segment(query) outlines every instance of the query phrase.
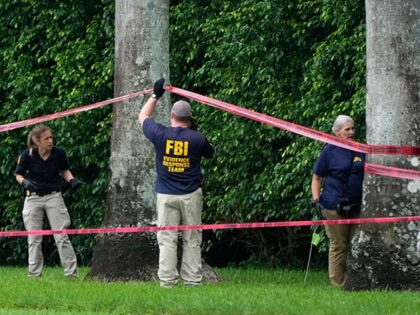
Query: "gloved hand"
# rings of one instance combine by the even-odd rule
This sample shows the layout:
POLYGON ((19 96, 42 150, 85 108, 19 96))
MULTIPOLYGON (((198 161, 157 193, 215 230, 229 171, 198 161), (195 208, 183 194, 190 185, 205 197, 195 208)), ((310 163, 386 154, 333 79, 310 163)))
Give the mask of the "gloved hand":
POLYGON ((78 190, 78 189, 85 183, 80 180, 76 178, 74 178, 69 181, 70 185, 70 190, 73 192, 78 190))
POLYGON ((323 212, 322 211, 324 208, 322 204, 320 203, 319 199, 316 199, 312 200, 312 203, 319 212, 323 212))
POLYGON ((163 87, 165 79, 163 78, 160 79, 154 83, 154 94, 155 94, 157 99, 158 99, 165 93, 165 89, 163 87))
POLYGON ((26 178, 24 178, 21 184, 24 188, 26 190, 28 190, 32 192, 36 192, 38 191, 38 187, 36 186, 36 182, 30 180, 26 178))

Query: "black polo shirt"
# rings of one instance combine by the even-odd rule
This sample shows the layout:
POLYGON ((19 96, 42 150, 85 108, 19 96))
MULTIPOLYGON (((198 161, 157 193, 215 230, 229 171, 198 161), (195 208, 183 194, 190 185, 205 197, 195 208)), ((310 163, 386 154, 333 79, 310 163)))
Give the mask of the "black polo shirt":
POLYGON ((42 159, 39 154, 38 149, 33 149, 31 157, 29 154, 29 149, 25 150, 20 156, 18 162, 15 174, 24 176, 34 181, 39 189, 39 192, 59 191, 61 188, 61 180, 60 171, 64 171, 69 169, 69 162, 65 151, 61 148, 54 146, 49 157, 45 160, 42 159))

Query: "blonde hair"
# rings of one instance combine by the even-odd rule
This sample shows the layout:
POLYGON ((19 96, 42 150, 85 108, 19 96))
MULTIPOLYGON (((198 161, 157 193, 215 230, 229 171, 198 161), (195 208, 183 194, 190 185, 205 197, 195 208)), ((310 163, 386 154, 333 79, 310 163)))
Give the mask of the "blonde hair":
POLYGON ((48 127, 44 125, 39 125, 32 129, 32 130, 29 134, 27 140, 27 146, 29 150, 29 154, 32 155, 32 153, 33 149, 37 148, 35 141, 39 141, 40 140, 43 133, 48 131, 51 132, 52 132, 51 128, 48 127))
POLYGON ((354 121, 350 116, 344 115, 338 115, 333 124, 332 130, 335 135, 339 129, 340 130, 343 126, 345 123, 352 122, 354 125, 354 121))

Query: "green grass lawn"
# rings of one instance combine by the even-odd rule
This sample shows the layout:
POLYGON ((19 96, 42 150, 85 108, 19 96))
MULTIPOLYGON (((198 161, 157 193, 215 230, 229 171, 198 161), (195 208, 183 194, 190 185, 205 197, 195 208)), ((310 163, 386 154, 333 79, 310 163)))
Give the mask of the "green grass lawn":
POLYGON ((303 283, 304 271, 249 269, 217 269, 225 280, 221 283, 205 284, 198 288, 185 288, 181 285, 172 289, 162 289, 157 282, 128 282, 106 283, 84 279, 88 269, 82 269, 80 279, 65 279, 60 268, 45 268, 43 278, 27 278, 25 268, 10 268, 2 267, 0 271, 0 314, 14 315, 85 314, 207 314, 294 314, 298 315, 315 314, 353 315, 366 314, 376 314, 380 315, 393 314, 409 315, 420 314, 420 292, 397 292, 385 291, 363 292, 348 292, 332 287, 325 272, 311 272, 308 276, 307 282, 303 283))

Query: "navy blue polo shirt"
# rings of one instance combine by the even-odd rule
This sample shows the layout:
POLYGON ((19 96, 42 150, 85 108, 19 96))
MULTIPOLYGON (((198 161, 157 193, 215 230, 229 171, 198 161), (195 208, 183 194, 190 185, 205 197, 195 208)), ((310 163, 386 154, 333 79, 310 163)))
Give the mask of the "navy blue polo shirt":
POLYGON ((25 150, 20 156, 18 162, 15 173, 17 175, 21 175, 25 177, 29 174, 28 178, 36 182, 37 187, 39 188, 39 192, 59 191, 61 188, 61 180, 60 171, 64 171, 69 169, 69 162, 65 151, 61 148, 54 146, 51 151, 50 156, 44 161, 39 154, 38 149, 32 149, 32 155, 29 155, 29 149, 25 150))
POLYGON ((324 178, 323 187, 320 198, 321 204, 328 209, 337 209, 338 198, 349 198, 351 203, 360 203, 362 198, 362 191, 364 175, 365 154, 342 148, 328 143, 322 150, 315 164, 313 172, 317 175, 324 178))
POLYGON ((201 186, 201 172, 200 163, 202 157, 211 158, 214 154, 214 149, 206 138, 202 133, 188 128, 176 127, 167 127, 154 121, 152 118, 146 118, 143 123, 143 132, 147 139, 153 143, 156 153, 156 162, 157 176, 155 188, 157 193, 170 194, 178 195, 191 193, 201 186))

